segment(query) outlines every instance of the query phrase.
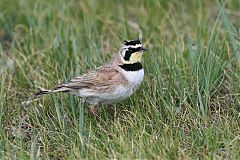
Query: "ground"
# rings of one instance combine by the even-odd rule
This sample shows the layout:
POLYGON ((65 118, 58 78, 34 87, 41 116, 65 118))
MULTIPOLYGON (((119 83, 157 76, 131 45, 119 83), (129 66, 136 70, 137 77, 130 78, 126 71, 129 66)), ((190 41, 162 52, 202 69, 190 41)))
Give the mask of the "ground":
POLYGON ((88 0, 84 1, 68 0, 51 1, 43 0, 28 1, 24 0, 0 0, 0 7, 0 135, 0 159, 138 159, 239 159, 240 137, 240 69, 239 32, 240 2, 234 0, 220 1, 202 1, 188 0, 178 1, 170 0, 126 1, 88 0), (89 113, 87 106, 82 103, 79 98, 61 93, 44 97, 28 105, 21 103, 40 89, 40 87, 51 88, 57 85, 98 66, 107 61, 118 49, 125 39, 135 39, 139 37, 148 50, 144 56, 145 77, 143 83, 138 91, 128 99, 109 108, 105 106, 100 109, 99 113, 101 120, 97 119, 89 113))

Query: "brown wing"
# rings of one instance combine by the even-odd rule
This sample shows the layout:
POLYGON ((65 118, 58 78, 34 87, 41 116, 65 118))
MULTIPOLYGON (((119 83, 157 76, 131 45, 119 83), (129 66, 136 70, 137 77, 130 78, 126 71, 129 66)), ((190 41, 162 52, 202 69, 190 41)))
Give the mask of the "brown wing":
POLYGON ((91 88, 107 86, 114 84, 126 84, 127 81, 126 80, 119 71, 111 67, 102 67, 104 68, 100 68, 94 71, 91 71, 87 73, 77 77, 69 81, 68 83, 62 84, 56 87, 56 90, 60 90, 64 88, 64 90, 68 88, 69 89, 74 89, 91 88))

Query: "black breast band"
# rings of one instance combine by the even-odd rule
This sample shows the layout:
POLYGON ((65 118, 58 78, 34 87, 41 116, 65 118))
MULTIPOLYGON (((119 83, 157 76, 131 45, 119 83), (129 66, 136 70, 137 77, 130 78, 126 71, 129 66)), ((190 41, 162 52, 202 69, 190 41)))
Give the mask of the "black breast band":
POLYGON ((141 63, 139 62, 131 64, 127 64, 119 65, 119 66, 126 71, 138 71, 142 69, 143 67, 141 63))

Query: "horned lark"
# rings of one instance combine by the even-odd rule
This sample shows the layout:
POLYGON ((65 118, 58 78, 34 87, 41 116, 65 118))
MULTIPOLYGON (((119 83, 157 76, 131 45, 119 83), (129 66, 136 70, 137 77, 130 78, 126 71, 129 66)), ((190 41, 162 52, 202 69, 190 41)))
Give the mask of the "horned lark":
POLYGON ((141 43, 139 39, 135 40, 125 41, 122 45, 117 55, 113 57, 111 61, 97 68, 75 78, 66 83, 61 84, 57 86, 51 90, 43 90, 35 94, 35 96, 38 96, 53 93, 62 92, 76 95, 81 97, 84 101, 88 103, 94 108, 102 104, 112 104, 124 100, 132 95, 139 87, 142 81, 144 76, 144 72, 143 67, 141 63, 143 51, 147 51, 146 50, 141 43))

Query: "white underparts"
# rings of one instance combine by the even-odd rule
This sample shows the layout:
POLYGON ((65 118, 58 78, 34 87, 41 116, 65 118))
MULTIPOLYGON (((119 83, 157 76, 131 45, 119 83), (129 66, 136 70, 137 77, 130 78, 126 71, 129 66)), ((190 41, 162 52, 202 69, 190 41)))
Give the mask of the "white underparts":
POLYGON ((133 94, 139 87, 143 79, 144 75, 144 70, 142 69, 138 71, 124 71, 123 69, 122 73, 125 77, 127 79, 128 83, 127 85, 118 85, 110 92, 98 93, 100 92, 94 92, 93 90, 87 89, 83 89, 79 90, 78 95, 79 96, 86 100, 89 103, 93 105, 98 105, 99 103, 104 104, 110 104, 114 103, 119 102, 127 98, 133 94))

